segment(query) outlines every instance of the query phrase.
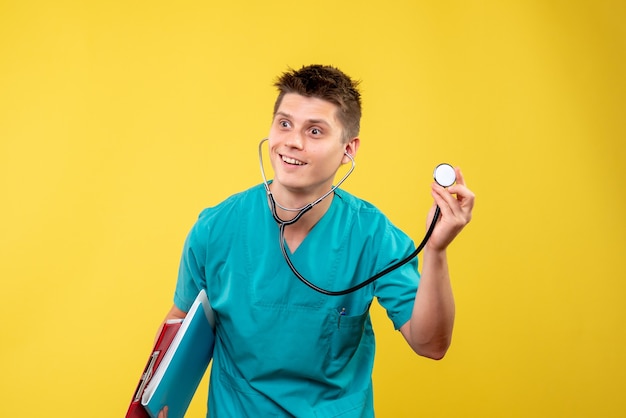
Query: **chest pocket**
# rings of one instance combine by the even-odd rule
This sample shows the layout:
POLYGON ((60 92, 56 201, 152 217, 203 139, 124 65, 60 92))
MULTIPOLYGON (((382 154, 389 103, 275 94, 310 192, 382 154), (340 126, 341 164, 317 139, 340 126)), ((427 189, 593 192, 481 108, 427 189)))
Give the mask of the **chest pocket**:
POLYGON ((330 353, 334 361, 341 363, 347 362, 354 357, 363 342, 366 346, 370 344, 370 339, 366 337, 373 337, 373 333, 369 313, 369 303, 366 308, 362 313, 355 315, 348 315, 344 309, 340 310, 337 315, 336 323, 330 322, 330 353))

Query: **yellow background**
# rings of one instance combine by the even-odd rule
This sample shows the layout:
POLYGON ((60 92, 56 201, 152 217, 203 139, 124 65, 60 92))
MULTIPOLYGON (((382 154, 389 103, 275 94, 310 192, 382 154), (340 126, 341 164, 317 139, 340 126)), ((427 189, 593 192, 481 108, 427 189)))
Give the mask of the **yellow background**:
MULTIPOLYGON (((120 1, 0 1, 0 262, 1 294, 0 393, 2 416, 122 417, 148 355, 156 328, 170 306, 183 239, 201 209, 259 181, 256 144, 268 132, 275 93, 271 81, 284 69, 311 63, 335 64, 362 82, 364 115, 357 169, 344 188, 374 203, 418 241, 421 237, 430 200, 429 185, 433 167, 444 160, 461 166, 477 197, 474 220, 449 250, 457 305, 454 345, 441 363, 415 357, 377 305, 373 312, 378 338, 378 356, 374 374, 377 414, 381 417, 625 417, 624 378, 626 374, 625 174, 626 154, 626 9, 621 1, 486 1, 290 2, 120 1)), ((205 378, 187 416, 203 417, 207 383, 205 378)))

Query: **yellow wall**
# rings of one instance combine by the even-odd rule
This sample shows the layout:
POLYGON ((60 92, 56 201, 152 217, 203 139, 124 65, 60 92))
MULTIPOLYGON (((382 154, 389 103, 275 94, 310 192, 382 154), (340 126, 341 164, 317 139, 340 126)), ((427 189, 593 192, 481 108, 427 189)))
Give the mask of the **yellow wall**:
MULTIPOLYGON (((357 170, 345 187, 379 206, 414 238, 420 240, 430 199, 428 187, 433 167, 444 160, 461 166, 477 197, 474 220, 449 251, 458 311, 454 343, 445 361, 433 362, 414 356, 377 306, 373 313, 379 342, 375 379, 377 412, 382 417, 619 417, 626 411, 623 389, 626 366, 626 276, 623 262, 626 232, 624 182, 626 158, 626 28, 623 1, 491 1, 291 2, 121 1, 84 2, 0 1, 0 266, 1 292, 0 394, 3 416, 122 417, 147 356, 156 327, 170 305, 182 241, 201 208, 260 181, 255 148, 269 128, 274 92, 270 82, 284 69, 310 63, 333 63, 363 81, 364 118, 357 170)), ((203 417, 206 380, 188 416, 203 417)))

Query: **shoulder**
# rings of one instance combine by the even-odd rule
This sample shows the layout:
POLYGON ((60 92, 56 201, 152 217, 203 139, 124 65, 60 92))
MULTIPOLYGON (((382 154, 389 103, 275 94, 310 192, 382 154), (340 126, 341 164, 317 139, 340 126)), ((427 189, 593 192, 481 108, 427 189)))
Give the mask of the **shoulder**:
POLYGON ((248 189, 232 195, 214 206, 206 207, 200 212, 196 221, 192 228, 191 234, 199 233, 204 234, 210 231, 220 233, 224 233, 234 225, 241 222, 241 217, 247 213, 257 210, 264 202, 265 190, 262 185, 257 185, 248 189))
POLYGON ((353 229, 362 231, 368 231, 368 235, 377 235, 382 234, 383 238, 381 243, 391 239, 405 241, 411 241, 411 239, 399 228, 378 208, 373 204, 369 202, 343 190, 336 190, 336 195, 340 214, 339 218, 343 218, 351 224, 353 229))
POLYGON ((256 208, 259 204, 263 203, 263 199, 260 198, 265 192, 262 185, 257 185, 248 189, 232 195, 227 198, 216 205, 205 208, 201 211, 198 217, 198 222, 209 222, 226 215, 232 216, 233 211, 239 211, 243 208, 256 208))
POLYGON ((335 190, 335 194, 339 202, 351 211, 359 213, 363 213, 370 214, 374 216, 378 216, 385 217, 385 215, 375 206, 371 203, 356 196, 346 191, 341 189, 335 190))
POLYGON ((363 224, 371 227, 376 226, 380 227, 383 226, 391 225, 391 223, 385 214, 379 209, 371 203, 343 190, 335 190, 337 206, 337 212, 339 212, 339 218, 348 218, 358 224, 363 224))

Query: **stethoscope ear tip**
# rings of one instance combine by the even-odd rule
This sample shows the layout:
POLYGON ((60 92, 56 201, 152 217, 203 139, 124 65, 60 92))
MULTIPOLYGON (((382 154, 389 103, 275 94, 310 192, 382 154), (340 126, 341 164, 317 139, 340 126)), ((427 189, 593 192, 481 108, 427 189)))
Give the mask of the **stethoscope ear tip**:
POLYGON ((437 166, 434 171, 433 175, 434 179, 440 186, 445 187, 450 187, 455 183, 456 179, 456 174, 455 170, 451 165, 446 163, 442 163, 437 166))

